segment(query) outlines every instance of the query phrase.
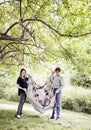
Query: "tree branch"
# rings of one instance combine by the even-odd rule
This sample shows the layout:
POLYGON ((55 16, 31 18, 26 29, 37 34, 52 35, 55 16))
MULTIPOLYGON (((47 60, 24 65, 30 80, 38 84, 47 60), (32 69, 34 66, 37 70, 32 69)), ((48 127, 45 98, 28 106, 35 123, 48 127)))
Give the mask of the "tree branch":
POLYGON ((26 27, 26 28, 23 29, 21 37, 23 39, 25 34, 27 26, 29 25, 30 21, 28 21, 28 22, 25 27, 26 27))
POLYGON ((0 53, 1 53, 8 47, 10 43, 8 43, 8 44, 4 46, 4 47, 0 49, 0 53))
POLYGON ((10 30, 12 28, 16 25, 20 23, 18 22, 16 22, 12 24, 6 31, 3 35, 6 35, 10 30))
MULTIPOLYGON (((0 40, 4 40, 17 41, 23 41, 23 39, 19 38, 10 37, 4 36, 0 36, 0 40)), ((24 40, 25 41, 28 39, 24 40)))
MULTIPOLYGON (((6 59, 7 55, 8 54, 13 52, 17 50, 10 50, 4 53, 4 54, 0 56, 0 61, 3 61, 1 60, 6 59)), ((9 56, 8 55, 8 57, 9 57, 9 56)))
POLYGON ((20 21, 24 20, 22 18, 22 0, 20 0, 20 21))
MULTIPOLYGON (((60 36, 65 37, 77 38, 80 37, 85 36, 91 34, 91 32, 89 32, 82 34, 77 35, 67 34, 62 34, 57 30, 50 25, 48 24, 44 21, 40 19, 32 18, 28 19, 26 19, 22 21, 22 23, 29 21, 32 21, 39 22, 45 25, 50 29, 52 30, 60 36)), ((12 24, 6 31, 3 35, 5 35, 16 25, 20 23, 20 22, 16 22, 12 24)))

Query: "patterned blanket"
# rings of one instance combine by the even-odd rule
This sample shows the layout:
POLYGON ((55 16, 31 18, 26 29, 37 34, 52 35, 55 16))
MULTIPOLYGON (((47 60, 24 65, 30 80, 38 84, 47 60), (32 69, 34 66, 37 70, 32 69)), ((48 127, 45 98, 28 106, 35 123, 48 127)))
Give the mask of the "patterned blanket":
POLYGON ((55 100, 55 95, 53 93, 53 76, 50 76, 44 85, 42 86, 37 85, 37 83, 33 80, 32 76, 29 75, 28 86, 27 96, 29 99, 29 100, 33 106, 35 110, 41 113, 43 113, 49 109, 54 106, 55 100))

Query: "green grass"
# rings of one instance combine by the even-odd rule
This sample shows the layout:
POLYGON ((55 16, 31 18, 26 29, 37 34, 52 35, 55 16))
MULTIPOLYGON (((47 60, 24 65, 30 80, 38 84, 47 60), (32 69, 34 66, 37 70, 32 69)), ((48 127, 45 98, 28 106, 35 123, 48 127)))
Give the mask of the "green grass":
POLYGON ((14 116, 16 111, 17 105, 17 103, 13 102, 8 102, 0 100, 0 130, 91 130, 91 115, 87 114, 74 112, 70 111, 63 110, 62 112, 62 116, 60 121, 50 120, 49 118, 51 114, 51 110, 42 115, 43 114, 38 113, 34 110, 33 109, 31 105, 27 104, 25 104, 24 110, 24 114, 22 118, 20 119, 15 118, 14 116))

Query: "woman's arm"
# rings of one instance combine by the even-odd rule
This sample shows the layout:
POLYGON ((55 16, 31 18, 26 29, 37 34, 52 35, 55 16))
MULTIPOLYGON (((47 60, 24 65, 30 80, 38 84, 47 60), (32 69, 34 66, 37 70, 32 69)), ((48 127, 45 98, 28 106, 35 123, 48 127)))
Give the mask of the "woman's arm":
POLYGON ((18 88, 26 92, 26 88, 23 88, 18 85, 20 84, 17 84, 17 88, 18 88))

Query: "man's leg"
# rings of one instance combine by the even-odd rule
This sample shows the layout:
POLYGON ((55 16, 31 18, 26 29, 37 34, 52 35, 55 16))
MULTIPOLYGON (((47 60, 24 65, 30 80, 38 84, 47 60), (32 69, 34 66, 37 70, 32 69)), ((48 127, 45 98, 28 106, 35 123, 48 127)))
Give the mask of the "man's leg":
POLYGON ((62 104, 62 93, 60 92, 56 94, 56 110, 57 118, 55 119, 59 119, 60 117, 62 104))
POLYGON ((54 119, 55 118, 56 106, 56 102, 55 105, 54 105, 52 114, 51 119, 54 119))
MULTIPOLYGON (((56 112, 56 103, 54 105, 52 114, 51 119, 54 119, 55 118, 55 112, 56 112)), ((55 95, 55 100, 56 100, 56 95, 55 95, 56 90, 53 91, 53 93, 55 95)), ((55 102, 57 102, 55 101, 55 102)))
POLYGON ((20 95, 20 99, 18 107, 17 114, 18 115, 22 114, 22 110, 24 102, 26 97, 25 93, 23 93, 20 95))

